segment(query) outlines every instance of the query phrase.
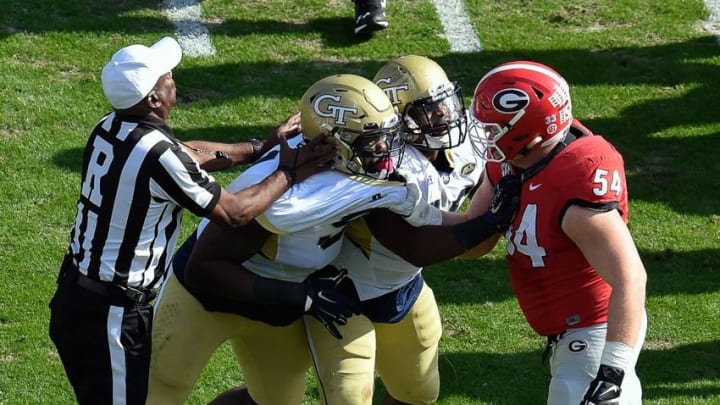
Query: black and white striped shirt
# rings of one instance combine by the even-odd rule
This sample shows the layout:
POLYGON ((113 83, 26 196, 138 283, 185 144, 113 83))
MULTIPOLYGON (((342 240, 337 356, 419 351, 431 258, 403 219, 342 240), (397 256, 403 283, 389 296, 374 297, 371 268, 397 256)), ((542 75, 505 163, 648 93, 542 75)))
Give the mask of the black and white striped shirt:
POLYGON ((110 281, 122 286, 143 287, 155 287, 163 277, 179 236, 183 207, 200 216, 207 216, 219 200, 221 188, 198 164, 193 158, 182 150, 169 127, 161 119, 149 116, 141 117, 117 116, 114 112, 101 119, 92 132, 85 149, 83 160, 81 189, 74 226, 71 232, 70 251, 74 264, 82 274, 97 280, 110 281))

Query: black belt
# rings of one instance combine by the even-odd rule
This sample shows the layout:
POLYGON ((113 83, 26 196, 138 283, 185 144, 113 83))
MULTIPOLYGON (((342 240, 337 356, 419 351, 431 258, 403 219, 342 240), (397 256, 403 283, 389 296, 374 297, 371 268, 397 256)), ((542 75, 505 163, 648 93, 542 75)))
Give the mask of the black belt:
POLYGON ((88 277, 78 272, 75 283, 80 286, 88 290, 104 296, 122 296, 137 304, 147 304, 155 298, 156 292, 152 290, 121 286, 113 283, 96 280, 88 277))
POLYGON ((555 335, 547 336, 547 343, 545 349, 543 350, 541 363, 545 363, 549 357, 551 353, 553 348, 556 346, 560 339, 564 336, 565 332, 555 335))
POLYGON ((102 296, 110 298, 119 298, 122 300, 128 300, 132 303, 144 305, 150 303, 156 296, 156 291, 149 289, 144 289, 126 286, 122 286, 111 282, 102 281, 91 278, 81 273, 67 260, 65 260, 58 281, 59 285, 67 283, 75 284, 87 290, 102 296))

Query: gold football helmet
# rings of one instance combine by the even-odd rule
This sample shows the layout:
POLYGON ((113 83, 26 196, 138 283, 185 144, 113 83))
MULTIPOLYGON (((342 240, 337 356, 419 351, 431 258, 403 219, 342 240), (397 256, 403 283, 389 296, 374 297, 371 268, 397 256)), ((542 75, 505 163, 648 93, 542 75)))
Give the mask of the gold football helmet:
POLYGON ((441 150, 455 147, 463 143, 466 135, 466 111, 460 86, 455 82, 450 82, 444 70, 434 61, 425 57, 414 55, 409 55, 394 59, 388 62, 378 71, 373 80, 387 95, 402 115, 406 139, 416 147, 427 150, 441 150))
POLYGON ((335 164, 335 168, 346 173, 364 175, 379 179, 386 179, 400 163, 404 146, 400 138, 400 123, 397 111, 383 91, 368 79, 352 74, 338 74, 319 80, 306 91, 301 100, 301 127, 305 139, 312 139, 324 133, 330 134, 339 141, 339 149, 335 164))

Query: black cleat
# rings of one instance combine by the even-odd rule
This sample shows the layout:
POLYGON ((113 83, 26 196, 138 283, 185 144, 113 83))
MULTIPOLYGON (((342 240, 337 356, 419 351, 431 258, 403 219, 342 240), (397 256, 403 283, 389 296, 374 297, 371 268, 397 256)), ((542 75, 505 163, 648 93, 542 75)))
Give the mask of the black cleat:
POLYGON ((355 4, 355 34, 364 35, 387 28, 389 24, 386 18, 385 11, 386 0, 354 0, 355 4))

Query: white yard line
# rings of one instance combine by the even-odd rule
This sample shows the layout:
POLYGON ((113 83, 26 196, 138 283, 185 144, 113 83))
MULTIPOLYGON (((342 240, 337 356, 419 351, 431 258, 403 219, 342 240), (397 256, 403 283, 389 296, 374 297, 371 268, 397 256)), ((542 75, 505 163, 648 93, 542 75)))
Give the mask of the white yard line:
POLYGON ((720 44, 720 0, 705 0, 705 4, 707 9, 709 13, 708 19, 704 23, 704 28, 716 37, 716 41, 720 44))
POLYGON ((177 39, 183 50, 184 55, 194 57, 215 55, 216 51, 209 36, 209 31, 202 22, 202 12, 201 7, 196 0, 164 0, 161 6, 164 13, 171 22, 175 25, 176 31, 177 39))
MULTIPOLYGON (((163 0, 161 7, 165 15, 175 25, 177 38, 185 55, 193 57, 215 55, 216 51, 210 38, 208 29, 202 22, 202 10, 197 0, 163 0)), ((444 30, 444 36, 449 43, 451 52, 463 53, 472 52, 478 52, 482 50, 482 46, 466 11, 463 0, 432 0, 444 30)))
POLYGON ((474 52, 478 52, 482 50, 482 45, 465 9, 463 0, 432 0, 444 30, 444 35, 450 45, 451 52, 463 53, 474 52))

